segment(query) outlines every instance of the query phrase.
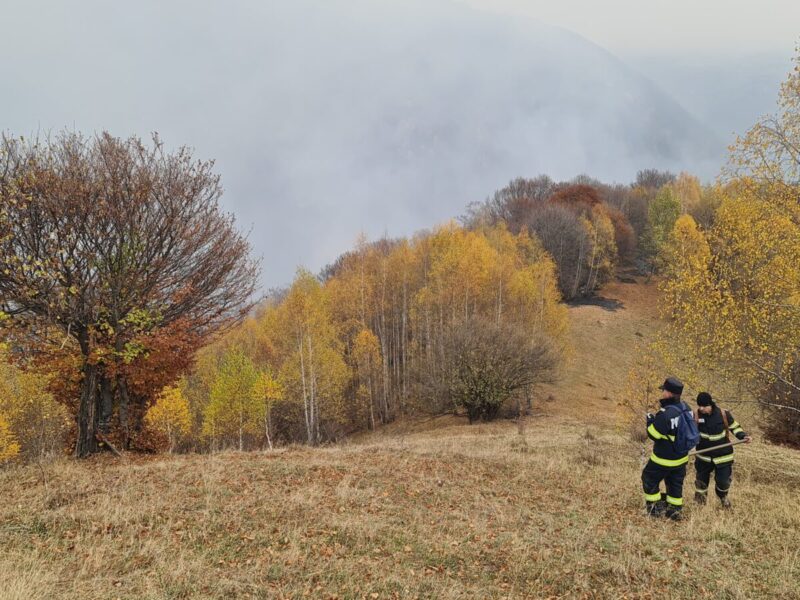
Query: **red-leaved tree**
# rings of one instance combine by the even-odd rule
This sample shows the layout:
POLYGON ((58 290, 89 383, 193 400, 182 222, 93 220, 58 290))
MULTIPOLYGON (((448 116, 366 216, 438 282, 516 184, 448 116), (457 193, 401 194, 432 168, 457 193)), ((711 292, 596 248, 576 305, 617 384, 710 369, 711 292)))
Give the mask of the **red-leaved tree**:
POLYGON ((127 430, 130 409, 141 406, 162 380, 169 380, 205 336, 239 321, 250 308, 259 266, 249 258, 249 244, 235 228, 233 218, 219 209, 221 186, 212 162, 196 161, 186 147, 168 153, 156 136, 149 145, 134 137, 122 140, 105 133, 93 138, 67 132, 51 139, 33 141, 4 137, 0 143, 0 302, 23 340, 40 338, 40 331, 56 329, 72 340, 80 357, 80 396, 73 401, 77 426, 75 456, 83 457, 95 451, 110 430, 115 412, 123 430, 127 430), (170 348, 167 340, 179 331, 186 334, 178 348, 170 348), (136 374, 146 368, 159 376, 150 381, 136 374), (159 371, 156 362, 171 364, 159 371))

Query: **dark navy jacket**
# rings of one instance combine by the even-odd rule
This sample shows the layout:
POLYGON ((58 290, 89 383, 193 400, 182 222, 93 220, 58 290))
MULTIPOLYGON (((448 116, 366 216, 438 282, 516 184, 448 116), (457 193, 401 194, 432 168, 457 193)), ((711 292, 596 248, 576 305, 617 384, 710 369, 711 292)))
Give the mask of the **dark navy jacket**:
MULTIPOLYGON (((712 412, 709 416, 698 412, 696 414, 701 439, 697 449, 701 450, 726 443, 728 439, 721 408, 714 403, 712 412)), ((720 464, 733 461, 733 448, 731 446, 696 455, 698 460, 720 464)), ((728 423, 728 430, 739 439, 744 439, 747 435, 735 419, 730 411, 725 410, 728 423)))
POLYGON ((688 454, 680 454, 676 452, 673 445, 679 422, 681 400, 672 399, 661 400, 661 409, 654 415, 647 417, 647 435, 654 441, 653 452, 650 458, 651 461, 663 467, 673 468, 682 466, 688 462, 688 454))

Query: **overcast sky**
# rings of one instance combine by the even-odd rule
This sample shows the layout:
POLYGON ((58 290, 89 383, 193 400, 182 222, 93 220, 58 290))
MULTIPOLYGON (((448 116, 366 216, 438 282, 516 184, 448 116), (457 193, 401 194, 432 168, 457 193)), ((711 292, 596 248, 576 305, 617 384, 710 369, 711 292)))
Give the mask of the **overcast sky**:
POLYGON ((800 3, 795 0, 558 0, 459 0, 474 7, 489 11, 537 18, 570 29, 621 56, 648 54, 678 55, 692 53, 701 60, 709 56, 727 55, 778 54, 789 56, 800 40, 800 3))
POLYGON ((145 0, 125 4, 105 0, 0 0, 0 129, 24 135, 70 128, 90 134, 106 130, 118 136, 159 134, 168 146, 190 145, 200 158, 215 158, 226 191, 224 200, 264 261, 263 287, 287 285, 299 264, 317 271, 353 245, 359 234, 401 236, 461 214, 469 202, 483 199, 514 177, 547 173, 562 180, 584 172, 607 181, 629 182, 640 168, 686 169, 712 180, 724 158, 725 144, 773 107, 779 82, 785 77, 800 34, 800 2, 647 1, 557 2, 510 0, 145 0))

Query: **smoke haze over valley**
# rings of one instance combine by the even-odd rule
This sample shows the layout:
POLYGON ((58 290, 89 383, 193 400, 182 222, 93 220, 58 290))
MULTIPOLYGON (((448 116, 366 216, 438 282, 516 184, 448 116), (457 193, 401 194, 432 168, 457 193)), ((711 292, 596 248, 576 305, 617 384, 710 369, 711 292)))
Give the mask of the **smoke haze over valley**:
POLYGON ((480 11, 461 3, 405 1, 369 2, 353 0, 231 3, 145 1, 124 7, 98 1, 77 3, 19 2, 3 8, 4 33, 0 45, 6 59, 0 66, 5 131, 26 135, 70 129, 91 133, 107 129, 118 137, 157 131, 168 146, 191 145, 199 158, 215 158, 226 189, 225 202, 264 259, 262 282, 265 287, 287 284, 299 263, 317 271, 350 246, 362 230, 370 237, 404 235, 460 214, 468 202, 481 200, 514 177, 545 173, 558 180, 584 173, 607 181, 629 182, 640 168, 689 170, 710 181, 724 161, 729 137, 768 110, 789 61, 768 56, 746 63, 719 61, 705 65, 627 53, 624 61, 572 31, 531 19, 480 11), (748 94, 748 76, 760 72, 759 94, 748 94), (735 109, 724 107, 724 97, 735 97, 735 109))

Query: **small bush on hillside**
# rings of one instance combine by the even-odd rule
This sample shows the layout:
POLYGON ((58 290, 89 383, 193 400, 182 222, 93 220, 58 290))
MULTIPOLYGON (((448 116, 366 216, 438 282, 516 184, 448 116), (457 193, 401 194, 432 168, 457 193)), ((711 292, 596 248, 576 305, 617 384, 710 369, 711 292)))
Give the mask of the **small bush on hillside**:
POLYGON ((475 318, 451 329, 445 338, 442 350, 443 356, 443 370, 437 377, 426 372, 422 377, 423 389, 437 390, 454 406, 465 409, 470 423, 480 420, 488 421, 496 418, 503 403, 528 386, 551 380, 558 361, 553 345, 548 338, 533 336, 512 325, 482 318, 475 318))
POLYGON ((3 414, 0 414, 0 465, 14 458, 18 455, 20 448, 12 432, 7 419, 3 414))
POLYGON ((70 423, 67 409, 56 401, 48 391, 48 378, 36 372, 27 372, 11 363, 7 349, 0 345, 0 413, 3 417, 8 431, 6 439, 13 439, 13 443, 6 448, 16 448, 13 454, 18 454, 22 460, 37 460, 49 455, 57 454, 63 452, 70 423))
POLYGON ((626 432, 634 442, 643 443, 648 440, 646 432, 646 414, 653 411, 658 405, 658 398, 659 392, 657 386, 661 379, 664 371, 663 359, 654 345, 637 344, 632 350, 633 362, 627 376, 618 405, 617 417, 620 430, 626 432))
POLYGON ((188 401, 180 388, 176 386, 169 386, 163 390, 154 404, 150 406, 144 418, 145 425, 157 441, 159 449, 174 452, 179 443, 188 435, 191 429, 191 415, 188 401))

